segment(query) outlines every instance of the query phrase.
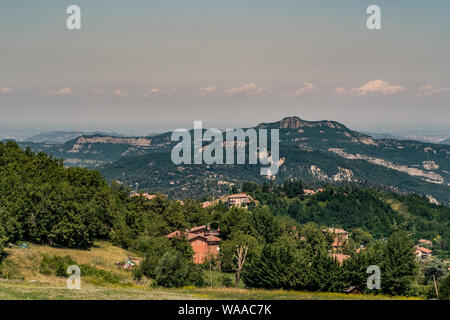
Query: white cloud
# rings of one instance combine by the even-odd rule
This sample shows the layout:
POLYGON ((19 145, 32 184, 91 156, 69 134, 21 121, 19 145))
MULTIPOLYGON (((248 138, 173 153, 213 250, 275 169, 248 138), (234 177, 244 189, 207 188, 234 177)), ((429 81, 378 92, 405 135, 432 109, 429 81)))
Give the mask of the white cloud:
POLYGON ((436 88, 432 85, 426 85, 421 87, 420 86, 418 93, 419 96, 450 96, 450 87, 446 88, 436 88))
POLYGON ((7 94, 12 92, 12 89, 10 88, 0 88, 0 94, 7 94))
POLYGON ((148 98, 158 96, 173 96, 176 90, 175 88, 167 89, 154 88, 150 90, 142 95, 144 98, 148 98))
POLYGON ((63 88, 61 89, 56 91, 52 91, 51 90, 50 95, 55 96, 69 96, 73 94, 73 91, 69 88, 63 88))
POLYGON ((225 91, 225 94, 230 95, 248 95, 253 96, 267 94, 271 93, 271 91, 269 87, 258 87, 253 83, 249 83, 241 86, 232 88, 225 91))
POLYGON ((143 94, 143 97, 151 97, 157 95, 159 95, 162 91, 162 90, 158 88, 154 88, 150 90, 147 93, 143 94))
POLYGON ((114 90, 113 94, 115 95, 113 96, 126 97, 128 96, 128 92, 124 91, 120 89, 115 89, 117 90, 114 90))
POLYGON ((214 86, 209 86, 207 87, 203 87, 199 88, 200 91, 200 95, 205 96, 209 94, 211 94, 217 91, 216 87, 214 86))
POLYGON ((303 95, 307 93, 313 92, 317 90, 319 90, 311 83, 304 83, 304 86, 297 89, 291 92, 288 92, 280 93, 280 96, 287 96, 294 97, 303 95))
POLYGON ((385 95, 391 95, 399 93, 405 90, 404 87, 397 85, 392 85, 388 82, 381 80, 377 79, 377 80, 370 81, 366 83, 362 86, 358 88, 347 89, 343 87, 339 87, 335 89, 335 93, 339 95, 367 96, 368 95, 378 94, 385 95))

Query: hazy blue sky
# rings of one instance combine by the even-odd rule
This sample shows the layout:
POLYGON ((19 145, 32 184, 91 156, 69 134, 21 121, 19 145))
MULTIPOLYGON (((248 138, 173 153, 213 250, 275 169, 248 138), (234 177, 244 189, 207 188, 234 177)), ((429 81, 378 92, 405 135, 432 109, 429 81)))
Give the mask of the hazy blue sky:
POLYGON ((276 120, 288 115, 296 115, 309 120, 332 119, 345 123, 390 122, 450 124, 450 0, 415 1, 411 0, 368 1, 362 0, 226 0, 144 0, 70 0, 0 0, 0 123, 36 124, 61 123, 151 124, 190 123, 199 119, 210 125, 247 124, 276 120), (72 4, 80 5, 82 12, 82 31, 66 30, 66 7, 72 4), (366 8, 372 4, 380 5, 382 15, 382 30, 369 31, 366 27, 366 8))

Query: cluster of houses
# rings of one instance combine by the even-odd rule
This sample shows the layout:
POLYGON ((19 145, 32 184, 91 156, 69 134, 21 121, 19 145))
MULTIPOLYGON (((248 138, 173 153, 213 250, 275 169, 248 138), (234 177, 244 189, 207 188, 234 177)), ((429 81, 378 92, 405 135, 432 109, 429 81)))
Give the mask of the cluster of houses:
MULTIPOLYGON (((342 264, 342 262, 351 256, 344 254, 344 249, 346 245, 349 238, 349 233, 343 229, 335 228, 329 228, 321 231, 326 232, 331 232, 334 236, 334 240, 330 254, 333 257, 342 264)), ((425 239, 420 239, 415 247, 415 252, 417 260, 424 260, 432 258, 432 241, 425 239)), ((356 253, 358 253, 365 248, 356 248, 356 253)))
MULTIPOLYGON (((249 204, 256 201, 249 195, 245 193, 240 193, 238 194, 234 194, 226 196, 223 196, 217 199, 217 201, 222 201, 223 203, 227 203, 228 207, 235 207, 248 208, 249 204)), ((316 190, 308 189, 304 189, 303 191, 305 195, 313 195, 326 190, 321 188, 316 190)), ((215 203, 210 201, 206 201, 201 203, 202 207, 205 208, 212 206, 215 203)))
MULTIPOLYGON (((179 239, 184 238, 188 239, 194 251, 194 263, 201 264, 211 259, 216 259, 219 257, 220 247, 220 243, 222 240, 220 237, 220 229, 213 229, 208 225, 202 225, 183 232, 177 230, 166 236, 169 238, 175 238, 179 239)), ((349 237, 349 233, 342 229, 334 228, 323 229, 323 232, 331 232, 335 237, 330 252, 330 256, 336 259, 341 264, 351 256, 344 254, 344 249, 347 243, 349 237)), ((362 249, 358 249, 356 251, 358 252, 362 249)))
MULTIPOLYGON (((415 249, 416 259, 420 261, 421 260, 428 260, 432 259, 433 245, 432 241, 431 240, 423 239, 419 239, 415 247, 415 249)), ((450 259, 445 259, 442 261, 447 271, 450 271, 450 259)))
MULTIPOLYGON (((221 201, 226 204, 230 207, 235 207, 248 208, 249 204, 256 201, 249 195, 245 193, 240 193, 238 194, 234 194, 220 197, 216 200, 217 202, 221 201)), ((156 195, 153 194, 133 192, 130 196, 132 197, 141 196, 149 200, 156 198, 156 195)), ((320 192, 324 192, 324 189, 319 189, 315 190, 309 189, 304 189, 303 191, 305 195, 313 195, 320 192)), ((202 208, 207 208, 214 205, 215 201, 206 201, 201 203, 202 208)), ((183 201, 178 201, 182 204, 183 204, 183 201)))
MULTIPOLYGON (((188 239, 194 251, 194 263, 201 264, 210 259, 217 259, 219 255, 220 245, 221 240, 220 235, 220 229, 214 230, 208 225, 202 225, 183 232, 178 230, 171 233, 166 237, 173 238, 184 238, 188 239)), ((343 229, 335 228, 322 229, 323 232, 331 232, 334 236, 334 241, 329 255, 333 257, 341 264, 351 256, 344 254, 344 249, 347 243, 349 237, 349 233, 343 229)), ((250 195, 244 193, 240 193, 221 197, 216 200, 226 203, 230 207, 248 208, 249 204, 255 201, 250 195)), ((149 200, 153 199, 157 196, 145 193, 132 193, 131 197, 141 196, 149 200)), ((324 191, 323 189, 313 190, 304 189, 304 194, 313 194, 324 191)), ((207 208, 215 204, 211 201, 206 201, 201 203, 203 208, 207 208)))
MULTIPOLYGON (((179 238, 186 237, 189 241, 194 251, 194 262, 198 264, 204 263, 207 259, 211 258, 215 259, 218 258, 221 240, 220 235, 220 229, 215 230, 206 225, 202 225, 183 232, 177 230, 168 235, 169 238, 179 238)), ((332 233, 334 238, 329 254, 341 264, 351 256, 344 253, 344 250, 349 238, 349 233, 343 229, 337 228, 328 228, 321 231, 332 233)), ((231 207, 247 208, 254 200, 251 196, 245 193, 239 193, 220 197, 215 201, 221 201, 231 207)), ((424 239, 420 239, 415 247, 415 253, 418 260, 425 260, 431 258, 432 252, 432 241, 424 239)), ((145 193, 132 193, 131 197, 141 196, 149 200, 155 199, 156 195, 145 193)), ((324 190, 322 189, 314 190, 304 189, 304 195, 313 195, 324 190)), ((202 208, 208 208, 216 202, 206 201, 201 203, 202 208)), ((363 248, 359 248, 355 250, 358 254, 363 248)), ((178 202, 183 205, 183 201, 178 202)))
MULTIPOLYGON (((237 194, 234 194, 226 196, 223 196, 217 199, 217 202, 221 201, 226 204, 230 207, 235 207, 248 208, 251 202, 254 202, 254 199, 249 195, 245 193, 241 193, 237 194)), ((153 194, 132 192, 129 197, 143 197, 148 200, 151 200, 157 197, 157 196, 153 194)), ((202 208, 206 208, 212 206, 215 202, 210 201, 206 201, 201 203, 202 208)), ((183 201, 179 200, 177 201, 182 205, 184 205, 183 201)))
MULTIPOLYGON (((197 264, 201 264, 210 259, 217 259, 219 255, 221 238, 220 237, 220 229, 211 229, 210 225, 202 225, 183 232, 178 230, 171 233, 166 237, 173 238, 181 238, 185 237, 190 243, 193 249, 194 253, 193 261, 197 264)), ((254 201, 251 196, 243 193, 225 196, 217 199, 227 204, 229 208, 233 207, 248 208, 249 204, 254 201)), ((202 207, 206 208, 211 206, 215 203, 210 201, 201 202, 202 207)))

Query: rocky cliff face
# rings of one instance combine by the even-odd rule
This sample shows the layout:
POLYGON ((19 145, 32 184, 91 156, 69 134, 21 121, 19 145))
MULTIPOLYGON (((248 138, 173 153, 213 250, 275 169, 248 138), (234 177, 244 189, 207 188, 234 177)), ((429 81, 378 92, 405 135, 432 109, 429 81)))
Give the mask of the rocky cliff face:
POLYGON ((89 137, 81 136, 73 143, 72 148, 67 152, 72 153, 76 153, 87 148, 88 150, 92 144, 103 144, 122 145, 126 145, 134 147, 150 147, 152 140, 149 138, 126 138, 107 136, 95 136, 89 137))

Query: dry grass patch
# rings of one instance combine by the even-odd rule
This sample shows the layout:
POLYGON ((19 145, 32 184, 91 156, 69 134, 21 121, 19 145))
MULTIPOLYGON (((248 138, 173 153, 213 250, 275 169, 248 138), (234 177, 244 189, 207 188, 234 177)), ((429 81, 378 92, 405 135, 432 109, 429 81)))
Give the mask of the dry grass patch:
POLYGON ((66 279, 53 276, 47 276, 39 273, 39 265, 43 255, 54 256, 69 256, 79 264, 89 264, 94 266, 99 269, 110 271, 124 278, 132 279, 131 272, 118 267, 115 262, 122 261, 129 256, 135 256, 128 251, 112 245, 106 241, 97 242, 90 250, 81 250, 60 248, 31 244, 28 249, 23 249, 15 248, 7 249, 8 256, 3 262, 1 268, 3 277, 11 279, 20 279, 28 281, 35 280, 38 282, 57 285, 61 285, 65 284, 66 279))

